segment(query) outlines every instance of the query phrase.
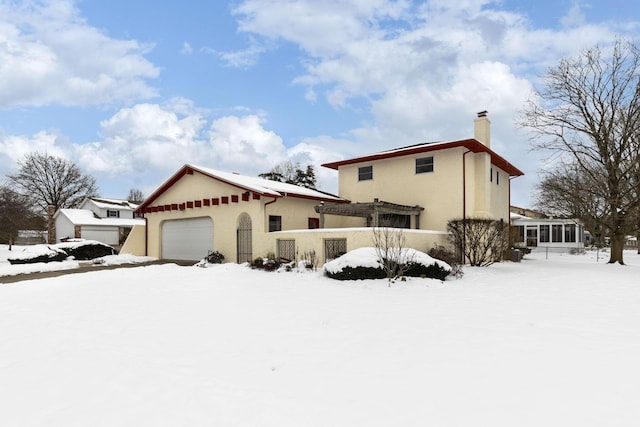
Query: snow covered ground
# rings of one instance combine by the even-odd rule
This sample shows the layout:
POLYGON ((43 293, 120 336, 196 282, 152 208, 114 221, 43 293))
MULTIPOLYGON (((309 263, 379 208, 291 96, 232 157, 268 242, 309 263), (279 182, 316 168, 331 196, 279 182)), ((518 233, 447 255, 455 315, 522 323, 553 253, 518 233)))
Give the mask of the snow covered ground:
MULTIPOLYGON (((316 273, 268 273, 229 263, 205 268, 160 265, 100 271, 0 285, 0 426, 280 426, 640 426, 640 257, 628 251, 626 266, 608 265, 595 255, 531 254, 520 263, 504 263, 478 269, 466 268, 462 280, 411 279, 388 287, 386 281, 336 282, 316 273)), ((14 267, 6 265, 6 247, 0 247, 0 275, 14 267)))

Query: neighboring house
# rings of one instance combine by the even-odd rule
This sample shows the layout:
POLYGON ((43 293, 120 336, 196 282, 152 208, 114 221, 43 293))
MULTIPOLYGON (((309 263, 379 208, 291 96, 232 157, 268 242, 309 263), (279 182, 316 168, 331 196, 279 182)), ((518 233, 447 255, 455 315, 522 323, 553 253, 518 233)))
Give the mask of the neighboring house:
POLYGON ((80 238, 90 240, 95 240, 119 248, 126 238, 133 227, 144 225, 144 219, 134 217, 134 211, 138 206, 124 200, 96 198, 86 198, 79 209, 59 209, 54 216, 56 235, 56 242, 71 238, 80 238))
POLYGON ((134 213, 139 206, 126 200, 94 197, 87 197, 78 208, 80 209, 87 209, 92 211, 98 218, 113 218, 132 219, 136 217, 134 213))
POLYGON ((530 249, 540 248, 562 250, 576 250, 580 251, 584 250, 586 237, 583 224, 579 220, 573 219, 545 218, 534 218, 512 213, 511 216, 511 223, 514 228, 514 246, 519 247, 526 247, 530 249))
POLYGON ((200 260, 210 251, 220 251, 227 261, 243 262, 272 253, 282 258, 293 259, 313 251, 321 263, 352 249, 372 245, 371 226, 384 225, 404 228, 408 246, 427 251, 435 245, 446 243, 446 227, 449 220, 477 217, 509 221, 510 179, 524 173, 490 149, 490 123, 483 111, 474 122, 474 138, 452 141, 420 144, 323 165, 339 172, 339 197, 293 185, 218 171, 198 166, 186 165, 143 202, 136 212, 144 215, 148 227, 135 227, 122 252, 171 259, 200 260))

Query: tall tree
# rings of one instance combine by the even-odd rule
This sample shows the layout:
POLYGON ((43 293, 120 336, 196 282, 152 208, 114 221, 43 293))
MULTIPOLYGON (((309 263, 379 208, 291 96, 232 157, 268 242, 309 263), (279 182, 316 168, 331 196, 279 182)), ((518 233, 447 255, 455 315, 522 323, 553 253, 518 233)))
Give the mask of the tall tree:
POLYGON ((127 201, 132 202, 130 203, 140 204, 144 201, 145 197, 143 192, 140 189, 136 188, 131 188, 127 197, 127 201))
POLYGON ((271 171, 259 174, 260 177, 270 180, 288 183, 310 188, 315 188, 316 184, 315 170, 312 165, 308 165, 303 169, 300 163, 293 163, 290 161, 285 161, 273 167, 271 171))
POLYGON ((56 210, 63 208, 73 208, 78 206, 85 197, 95 196, 98 190, 95 179, 89 175, 83 173, 77 165, 69 160, 44 153, 35 152, 26 154, 22 160, 18 162, 18 172, 7 176, 8 182, 16 192, 28 198, 44 212, 48 206, 54 206, 56 210))
POLYGON ((589 187, 579 191, 593 191, 604 204, 602 216, 611 244, 609 263, 623 263, 624 236, 635 231, 636 225, 632 219, 640 204, 636 178, 640 175, 640 52, 633 43, 618 40, 610 51, 595 47, 584 51, 576 57, 562 60, 546 74, 544 87, 538 92, 537 97, 526 104, 520 124, 533 130, 533 142, 536 147, 558 153, 570 159, 581 175, 586 178, 589 187))

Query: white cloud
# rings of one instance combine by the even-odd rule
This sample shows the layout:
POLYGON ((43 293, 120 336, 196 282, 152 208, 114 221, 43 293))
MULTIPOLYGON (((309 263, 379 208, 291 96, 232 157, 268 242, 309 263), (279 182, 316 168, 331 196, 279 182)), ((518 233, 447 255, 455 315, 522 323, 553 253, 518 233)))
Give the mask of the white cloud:
POLYGON ((150 47, 133 40, 120 40, 112 38, 86 23, 71 0, 19 2, 0 0, 0 107, 27 106, 40 106, 54 104, 69 106, 79 106, 96 105, 150 98, 157 95, 156 91, 147 81, 158 76, 159 70, 144 57, 150 47))
MULTIPOLYGON (((359 143, 359 154, 418 142, 469 137, 472 133, 472 122, 476 112, 487 109, 493 124, 494 146, 515 163, 524 158, 530 158, 526 136, 519 132, 514 123, 526 97, 531 93, 535 79, 560 59, 597 44, 606 45, 612 43, 616 36, 635 28, 637 24, 614 22, 587 23, 578 2, 566 11, 563 28, 536 28, 526 15, 504 9, 502 2, 495 0, 433 0, 422 2, 379 0, 362 1, 264 0, 243 0, 233 10, 242 32, 271 41, 294 44, 304 53, 299 61, 304 72, 293 81, 305 87, 304 98, 315 103, 321 93, 329 104, 339 109, 365 104, 372 113, 372 120, 351 131, 350 136, 359 143)), ((535 175, 535 161, 522 166, 528 174, 535 175)))
POLYGON ((183 42, 183 44, 182 48, 180 52, 181 54, 190 55, 193 53, 193 49, 189 43, 187 42, 183 42))

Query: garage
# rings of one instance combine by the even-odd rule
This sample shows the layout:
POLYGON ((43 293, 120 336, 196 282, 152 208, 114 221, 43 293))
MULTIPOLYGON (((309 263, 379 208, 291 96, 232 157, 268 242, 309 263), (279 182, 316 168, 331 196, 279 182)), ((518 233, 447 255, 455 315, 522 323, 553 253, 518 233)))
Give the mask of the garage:
POLYGON ((186 260, 199 260, 204 258, 209 252, 213 250, 213 220, 209 217, 194 218, 163 221, 161 228, 161 239, 162 245, 161 256, 163 259, 186 260))

